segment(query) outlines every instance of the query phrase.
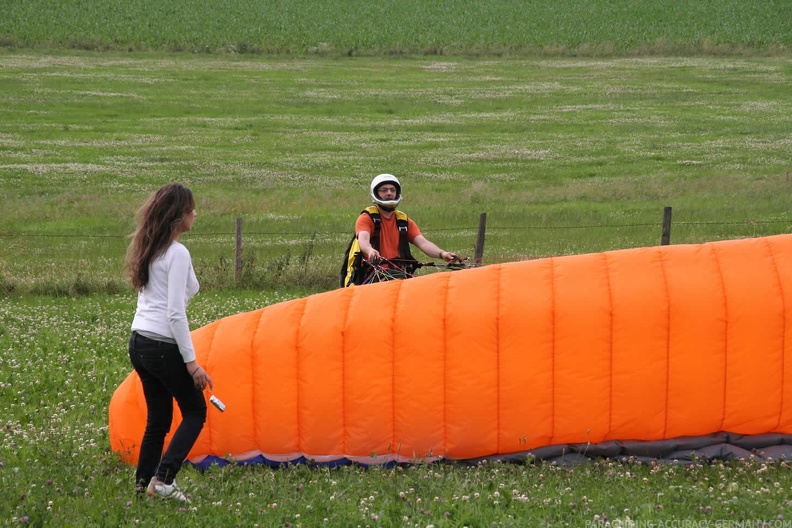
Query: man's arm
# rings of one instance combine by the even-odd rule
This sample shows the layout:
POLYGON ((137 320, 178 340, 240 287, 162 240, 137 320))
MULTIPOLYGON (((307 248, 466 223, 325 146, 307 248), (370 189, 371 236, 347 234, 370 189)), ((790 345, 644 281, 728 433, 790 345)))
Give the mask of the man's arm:
POLYGON ((364 257, 368 261, 374 263, 378 262, 381 258, 380 254, 371 244, 371 234, 367 231, 360 231, 357 236, 360 247, 364 257))
MULTIPOLYGON (((451 263, 458 259, 458 256, 454 253, 442 250, 441 248, 427 239, 423 235, 419 235, 413 240, 413 244, 417 247, 430 258, 438 258, 443 260, 448 263, 451 263)), ((362 241, 361 246, 362 248, 362 241)))

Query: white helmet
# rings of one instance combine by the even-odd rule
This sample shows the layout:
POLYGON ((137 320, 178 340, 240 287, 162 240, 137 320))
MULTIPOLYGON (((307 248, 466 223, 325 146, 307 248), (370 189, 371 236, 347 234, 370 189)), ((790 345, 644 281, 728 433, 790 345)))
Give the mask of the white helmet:
POLYGON ((370 195, 374 203, 386 210, 393 210, 399 204, 402 199, 401 188, 399 180, 394 176, 390 174, 380 174, 373 179, 370 186, 370 195), (377 194, 377 188, 386 183, 391 183, 395 185, 397 190, 397 195, 395 199, 386 201, 379 198, 377 194))

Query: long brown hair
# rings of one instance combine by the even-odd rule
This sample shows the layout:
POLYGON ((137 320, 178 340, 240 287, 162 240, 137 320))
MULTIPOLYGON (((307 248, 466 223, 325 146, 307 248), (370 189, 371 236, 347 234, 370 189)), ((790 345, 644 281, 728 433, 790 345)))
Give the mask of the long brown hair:
POLYGON ((138 227, 132 236, 132 240, 127 252, 126 265, 127 273, 134 290, 140 291, 148 284, 150 264, 164 253, 172 241, 178 236, 181 224, 186 215, 192 212, 195 207, 194 197, 190 189, 178 183, 171 183, 163 186, 151 195, 144 205, 139 209, 136 216, 138 227))

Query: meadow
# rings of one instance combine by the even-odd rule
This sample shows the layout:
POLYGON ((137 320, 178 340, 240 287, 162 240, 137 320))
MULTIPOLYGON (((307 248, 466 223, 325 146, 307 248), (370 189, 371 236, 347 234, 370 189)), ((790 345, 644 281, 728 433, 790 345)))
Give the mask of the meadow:
POLYGON ((235 287, 300 287, 313 292, 333 288, 356 215, 369 203, 368 184, 375 175, 387 171, 401 178, 405 197, 402 206, 430 238, 449 250, 472 257, 480 213, 488 213, 484 263, 654 245, 659 243, 664 206, 673 206, 672 244, 788 232, 790 221, 788 206, 792 68, 788 57, 656 57, 595 59, 390 57, 296 58, 217 55, 12 51, 0 51, 0 209, 0 284, 6 293, 76 294, 124 291, 123 258, 135 211, 154 187, 176 179, 195 189, 199 216, 187 240, 205 289, 235 287), (233 277, 235 218, 242 218, 244 273, 239 282, 233 277))
POLYGON ((0 524, 43 526, 396 526, 792 526, 792 473, 787 462, 748 460, 646 465, 599 460, 570 468, 529 460, 524 463, 444 464, 388 467, 214 467, 204 474, 185 468, 179 482, 195 499, 190 507, 135 498, 132 488, 133 471, 108 450, 107 407, 112 392, 131 370, 125 349, 135 300, 123 277, 123 259, 135 212, 151 190, 168 181, 181 181, 196 191, 198 219, 184 242, 191 249, 202 289, 189 308, 194 329, 221 317, 336 287, 339 264, 358 212, 368 204, 368 183, 377 173, 390 172, 402 179, 405 209, 429 237, 446 249, 472 257, 480 213, 488 213, 484 264, 659 244, 664 206, 673 206, 672 244, 789 233, 792 130, 792 3, 775 1, 547 2, 294 1, 192 2, 137 0, 80 3, 64 0, 0 3, 0 473, 0 524), (234 277, 234 223, 243 218, 244 274, 234 277))

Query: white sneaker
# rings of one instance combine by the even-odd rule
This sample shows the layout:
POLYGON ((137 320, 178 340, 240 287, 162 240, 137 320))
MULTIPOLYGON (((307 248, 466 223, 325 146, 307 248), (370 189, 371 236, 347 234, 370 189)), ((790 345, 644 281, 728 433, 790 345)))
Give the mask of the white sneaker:
POLYGON ((182 491, 178 489, 175 479, 171 485, 168 485, 154 477, 153 476, 146 490, 146 494, 151 497, 158 497, 164 499, 174 499, 186 502, 191 503, 190 499, 184 495, 182 491))

